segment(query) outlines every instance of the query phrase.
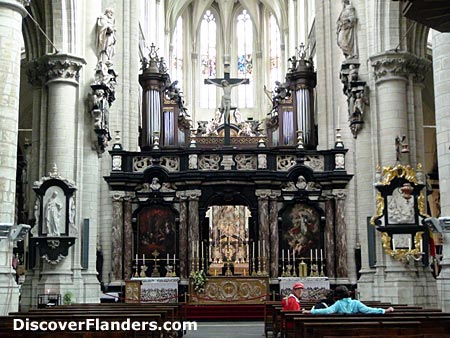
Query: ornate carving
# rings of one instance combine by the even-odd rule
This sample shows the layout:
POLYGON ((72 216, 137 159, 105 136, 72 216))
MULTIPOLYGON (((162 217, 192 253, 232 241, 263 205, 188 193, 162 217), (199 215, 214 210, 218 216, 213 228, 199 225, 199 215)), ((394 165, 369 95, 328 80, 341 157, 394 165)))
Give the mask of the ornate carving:
POLYGON ((159 159, 161 160, 160 165, 165 168, 170 172, 176 172, 180 170, 180 168, 179 161, 180 163, 179 157, 175 156, 163 156, 159 159))
POLYGON ((112 171, 121 171, 122 169, 122 156, 118 155, 114 155, 113 157, 112 155, 112 171))
POLYGON ((375 79, 379 81, 389 77, 402 77, 406 80, 411 73, 414 74, 414 80, 417 82, 423 82, 424 77, 431 66, 431 62, 425 59, 420 58, 408 53, 393 53, 387 53, 381 54, 371 57, 372 65, 374 71, 375 79))
POLYGON ((258 169, 267 169, 267 155, 265 154, 258 154, 258 169))
POLYGON ((60 56, 59 54, 56 56, 47 57, 46 70, 46 78, 47 82, 49 81, 61 79, 68 80, 72 80, 78 82, 79 78, 79 72, 85 63, 84 59, 78 58, 74 59, 70 56, 62 54, 60 56))
POLYGON ((236 165, 236 169, 239 170, 255 170, 256 168, 257 159, 255 155, 245 154, 239 154, 235 156, 236 165))
POLYGON ((196 154, 190 154, 189 157, 189 161, 188 165, 189 169, 198 169, 198 155, 196 154))
POLYGON ((370 222, 371 225, 375 225, 376 220, 380 218, 383 215, 384 211, 384 199, 379 191, 378 193, 377 191, 376 200, 376 211, 375 215, 372 216, 370 222))
POLYGON ((309 167, 315 171, 323 171, 324 169, 324 156, 322 155, 306 155, 305 158, 304 165, 308 166, 309 167))
POLYGON ((220 159, 220 155, 209 154, 211 155, 200 155, 199 158, 199 169, 202 170, 219 170, 220 159))
POLYGON ((345 155, 341 153, 337 154, 335 154, 335 169, 340 170, 345 170, 345 155))
POLYGON ((76 189, 76 187, 75 182, 59 175, 58 170, 56 164, 54 164, 52 168, 52 171, 47 174, 49 175, 42 177, 40 181, 35 181, 33 184, 33 189, 39 189, 43 183, 51 179, 55 179, 63 181, 68 187, 72 189, 76 189))
POLYGON ((418 184, 416 172, 412 167, 408 165, 404 166, 404 165, 399 164, 394 167, 391 166, 383 167, 383 170, 381 174, 381 185, 389 185, 394 178, 404 178, 409 181, 415 184, 418 184))
POLYGON ((291 168, 296 165, 296 156, 292 155, 278 155, 277 158, 277 170, 280 171, 287 171, 291 168))

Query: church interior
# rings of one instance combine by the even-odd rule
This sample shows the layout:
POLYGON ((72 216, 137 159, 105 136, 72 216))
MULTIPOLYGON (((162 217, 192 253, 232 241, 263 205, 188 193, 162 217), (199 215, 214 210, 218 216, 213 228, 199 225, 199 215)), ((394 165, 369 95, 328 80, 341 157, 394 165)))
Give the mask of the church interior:
POLYGON ((150 0, 132 1, 0 0, 0 308, 2 317, 54 305, 120 303, 184 303, 194 319, 208 319, 208 311, 225 314, 210 318, 224 319, 234 306, 247 306, 247 319, 262 318, 263 301, 280 301, 299 280, 305 285, 304 302, 321 300, 329 289, 345 284, 354 297, 363 301, 405 305, 450 312, 450 190, 450 62, 450 6, 446 1, 404 0, 353 0, 331 1, 309 0, 150 0))

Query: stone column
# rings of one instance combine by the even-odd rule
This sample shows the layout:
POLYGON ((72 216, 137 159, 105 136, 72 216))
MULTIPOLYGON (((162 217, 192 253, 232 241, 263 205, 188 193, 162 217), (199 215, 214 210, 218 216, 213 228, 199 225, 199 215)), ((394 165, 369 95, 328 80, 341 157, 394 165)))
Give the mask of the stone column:
POLYGON ((269 222, 270 236, 269 243, 270 253, 270 272, 269 276, 273 278, 277 278, 278 276, 279 245, 278 226, 278 197, 281 196, 281 192, 277 191, 273 191, 270 196, 269 209, 269 222))
MULTIPOLYGON (((450 79, 450 65, 447 58, 450 54, 450 34, 433 31, 433 61, 434 83, 435 98, 436 126, 437 151, 439 171, 439 179, 441 210, 442 217, 450 217, 450 160, 449 141, 448 137, 450 130, 450 90, 448 86, 450 79)), ((438 290, 440 305, 443 311, 450 312, 450 304, 447 299, 450 299, 450 232, 444 233, 443 257, 441 264, 442 269, 437 281, 438 290)))
POLYGON ((336 282, 340 284, 344 284, 349 283, 348 274, 347 247, 346 233, 345 214, 345 206, 346 190, 337 189, 332 191, 335 197, 335 239, 336 241, 335 246, 336 268, 336 282))
POLYGON ((335 241, 334 225, 335 221, 335 205, 334 200, 332 196, 328 196, 325 202, 326 223, 325 228, 325 260, 327 276, 328 276, 330 280, 336 278, 336 274, 335 257, 336 256, 335 241))
MULTIPOLYGON (((261 243, 261 256, 265 257, 270 259, 270 254, 269 250, 270 246, 270 239, 269 216, 269 197, 272 191, 268 190, 256 190, 255 194, 258 198, 258 212, 259 232, 259 236, 258 241, 265 241, 261 243)), ((263 270, 268 271, 268 266, 264 267, 263 266, 263 270)), ((256 245, 257 249, 259 247, 256 245)), ((260 253, 258 251, 257 255, 260 253)))
POLYGON ((123 268, 122 263, 123 249, 123 201, 124 193, 119 192, 115 192, 112 196, 113 211, 112 220, 112 246, 111 254, 112 272, 112 279, 111 284, 118 284, 120 285, 123 279, 123 268))
MULTIPOLYGON (((22 31, 22 19, 27 13, 24 8, 22 1, 0 0, 0 39, 1 43, 0 54, 1 65, 0 70, 0 143, 1 154, 0 161, 0 223, 13 223, 15 216, 15 197, 16 175, 19 95, 20 81, 20 66, 22 31)), ((15 273, 11 266, 13 244, 7 239, 2 239, 0 243, 0 314, 5 315, 12 311, 17 311, 19 294, 17 285, 15 281, 15 273)))
MULTIPOLYGON (((376 81, 377 109, 378 122, 380 165, 383 166, 395 165, 397 155, 395 149, 395 138, 405 135, 409 141, 407 107, 407 89, 408 77, 411 63, 416 58, 409 53, 395 52, 386 52, 370 57, 376 81)), ((401 154, 401 162, 405 163, 409 163, 409 157, 405 154, 401 154)))
POLYGON ((74 180, 76 168, 75 162, 76 156, 75 149, 77 136, 76 136, 78 112, 79 108, 78 101, 78 84, 79 72, 81 68, 85 63, 84 59, 66 54, 58 54, 43 57, 42 62, 44 62, 47 69, 48 104, 47 111, 47 121, 52 121, 47 130, 47 160, 46 164, 47 172, 50 172, 55 163, 61 176, 74 180))
POLYGON ((132 205, 131 201, 134 194, 129 193, 124 197, 123 212, 124 216, 123 220, 124 224, 123 231, 124 231, 123 240, 123 275, 125 280, 130 279, 132 275, 132 253, 133 243, 132 236, 133 232, 132 223, 132 205))
MULTIPOLYGON (((192 243, 197 244, 199 240, 199 198, 201 195, 201 190, 190 190, 186 191, 188 198, 188 250, 189 260, 188 258, 189 266, 189 272, 191 272, 193 251, 192 253, 192 243)), ((198 261, 196 261, 197 265, 198 270, 198 261)), ((196 250, 195 255, 198 254, 196 250)), ((197 247, 194 249, 197 250, 197 247)), ((200 245, 199 248, 200 251, 200 245)))
POLYGON ((188 234, 187 211, 187 197, 185 192, 177 192, 176 194, 180 201, 180 211, 179 234, 179 240, 178 251, 179 249, 178 255, 179 263, 180 278, 188 279, 188 273, 189 269, 188 268, 189 264, 188 259, 188 234))

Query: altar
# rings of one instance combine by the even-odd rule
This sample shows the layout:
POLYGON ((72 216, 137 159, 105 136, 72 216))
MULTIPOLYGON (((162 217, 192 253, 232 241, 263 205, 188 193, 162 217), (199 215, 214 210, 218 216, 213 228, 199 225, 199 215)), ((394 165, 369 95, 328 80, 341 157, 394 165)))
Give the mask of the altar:
POLYGON ((326 293, 330 290, 330 283, 328 277, 279 277, 280 292, 281 296, 285 296, 289 295, 292 290, 292 286, 297 282, 303 283, 305 287, 304 291, 302 295, 302 299, 309 300, 318 300, 322 299, 326 297, 326 293))
POLYGON ((245 277, 238 276, 220 277, 211 277, 209 276, 205 285, 204 292, 199 293, 195 292, 191 279, 189 286, 189 291, 190 295, 189 302, 192 304, 226 304, 230 303, 239 304, 262 304, 262 302, 268 299, 269 289, 269 277, 253 277, 249 276, 245 277))
POLYGON ((138 277, 125 281, 125 297, 127 303, 174 303, 178 302, 178 287, 179 277, 173 277, 149 278, 147 277, 141 278, 138 277))

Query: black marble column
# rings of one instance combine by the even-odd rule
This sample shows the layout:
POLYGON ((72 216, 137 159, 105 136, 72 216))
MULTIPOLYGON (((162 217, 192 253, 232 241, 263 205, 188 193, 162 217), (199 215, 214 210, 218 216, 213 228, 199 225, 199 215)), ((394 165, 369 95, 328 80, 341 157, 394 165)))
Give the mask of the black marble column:
POLYGON ((122 252, 123 244, 123 197, 124 197, 123 193, 115 193, 112 197, 112 224, 111 253, 112 275, 112 282, 118 281, 122 281, 123 275, 123 267, 122 263, 123 251, 122 252))
MULTIPOLYGON (((193 252, 192 251, 192 243, 196 244, 195 245, 195 255, 198 255, 197 251, 200 250, 200 245, 197 250, 197 248, 197 244, 199 240, 199 198, 201 194, 201 190, 193 190, 187 191, 188 199, 188 249, 187 251, 189 255, 189 260, 188 258, 189 265, 188 269, 189 273, 191 272, 193 252)), ((198 270, 198 261, 196 261, 197 265, 198 270)))
POLYGON ((335 228, 334 226, 335 214, 335 204, 334 199, 330 195, 325 202, 326 223, 325 226, 325 246, 326 270, 328 278, 336 278, 335 254, 336 256, 335 243, 335 236, 334 232, 335 228))
POLYGON ((278 257, 279 247, 278 224, 278 202, 277 198, 282 194, 279 192, 273 192, 270 196, 269 209, 269 218, 270 238, 269 242, 270 252, 270 272, 269 276, 273 278, 278 278, 278 257))
POLYGON ((179 260, 179 269, 181 278, 188 278, 188 266, 189 262, 188 253, 188 230, 187 207, 187 196, 183 193, 185 192, 181 192, 176 194, 180 201, 180 211, 179 234, 179 252, 178 256, 179 260))
POLYGON ((123 237, 124 243, 124 276, 125 280, 130 279, 132 275, 132 251, 133 243, 132 236, 133 232, 132 225, 132 211, 131 196, 126 196, 124 199, 124 239, 123 237))
POLYGON ((338 191, 334 192, 335 196, 336 206, 335 214, 336 218, 335 225, 336 251, 336 272, 337 278, 348 278, 347 246, 346 236, 345 211, 345 196, 346 196, 344 191, 338 191))

